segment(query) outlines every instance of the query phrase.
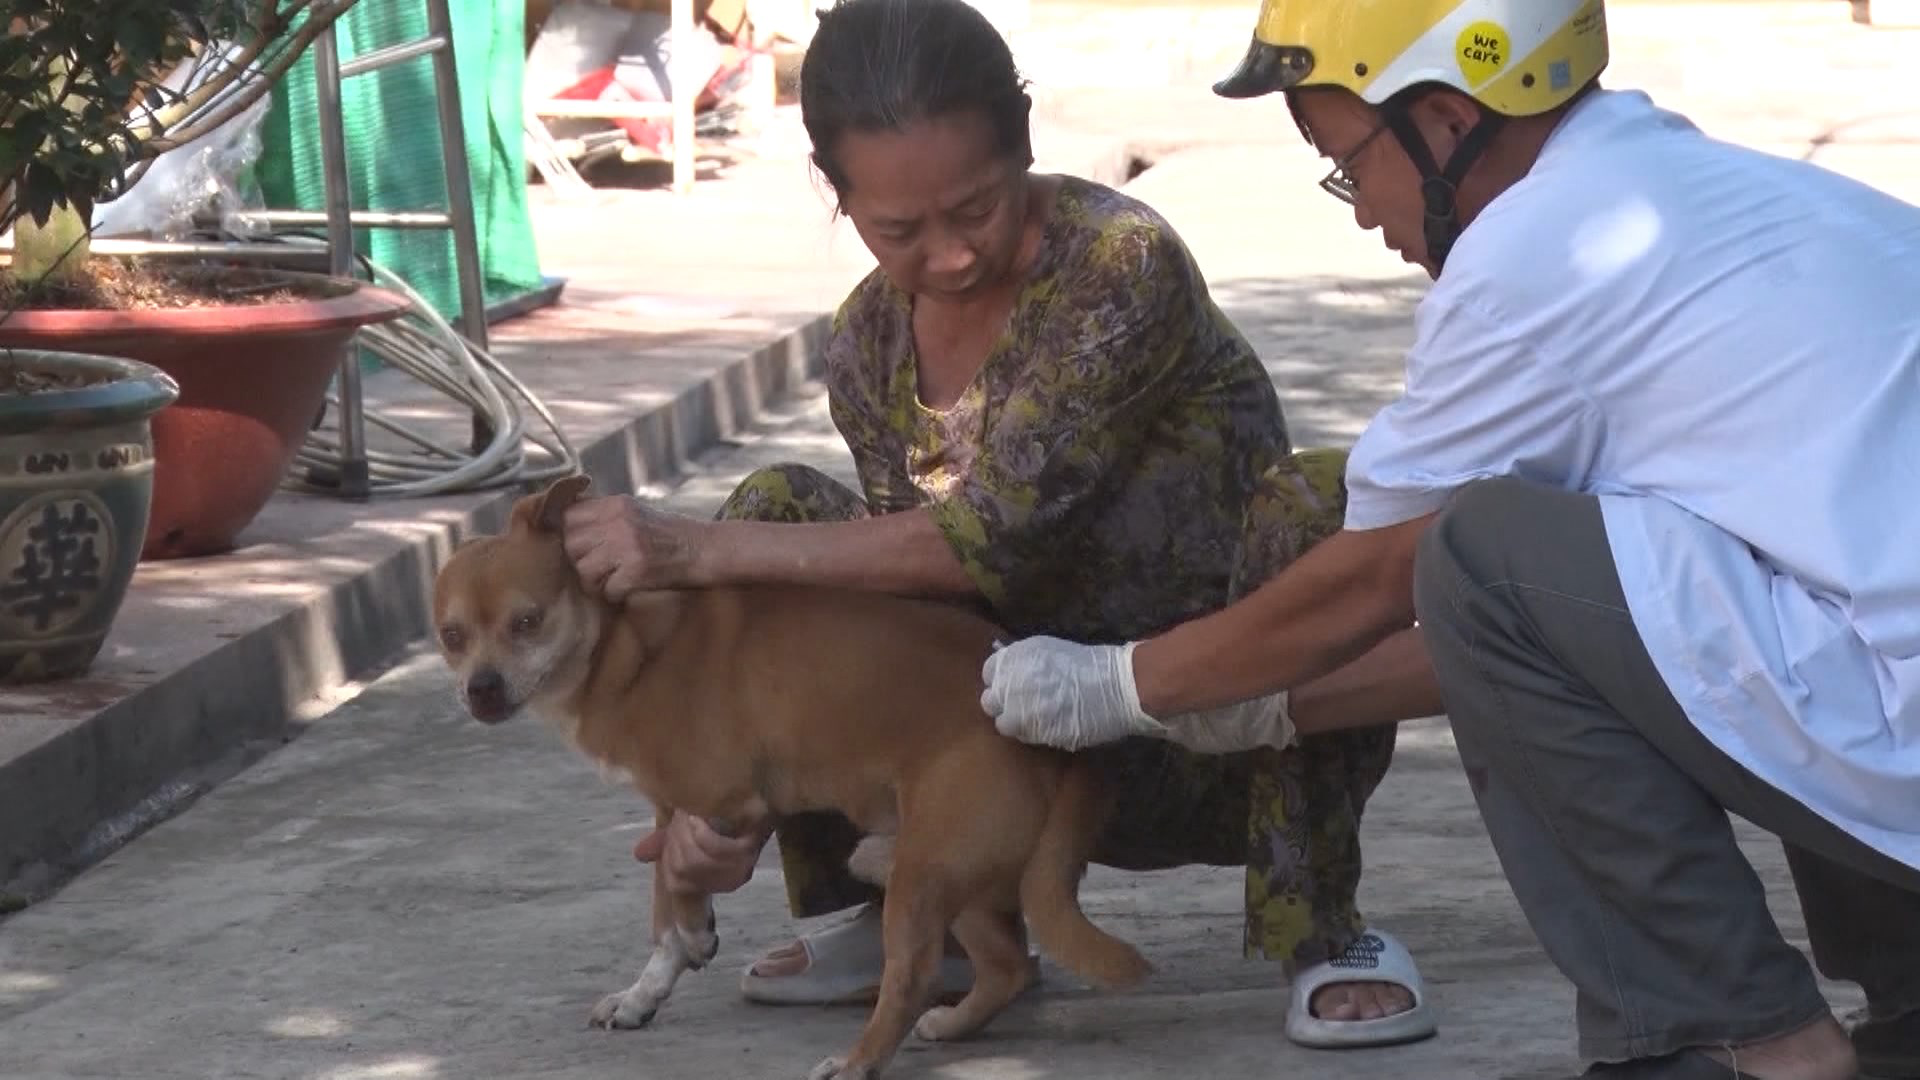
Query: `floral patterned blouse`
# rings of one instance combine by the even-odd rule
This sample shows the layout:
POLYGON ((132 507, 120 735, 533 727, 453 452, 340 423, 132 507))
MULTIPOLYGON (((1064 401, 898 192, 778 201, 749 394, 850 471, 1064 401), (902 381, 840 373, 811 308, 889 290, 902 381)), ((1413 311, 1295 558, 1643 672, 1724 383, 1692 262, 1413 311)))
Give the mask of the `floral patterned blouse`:
POLYGON ((911 299, 876 269, 836 313, 825 361, 832 419, 851 449, 869 509, 876 514, 927 506, 996 617, 1015 635, 1047 633, 1095 643, 1141 637, 1225 604, 1249 496, 1266 467, 1288 453, 1288 438, 1273 382, 1248 343, 1215 304, 1194 259, 1168 222, 1143 203, 1106 186, 1064 177, 1035 265, 984 365, 952 408, 937 412, 919 401, 911 299))

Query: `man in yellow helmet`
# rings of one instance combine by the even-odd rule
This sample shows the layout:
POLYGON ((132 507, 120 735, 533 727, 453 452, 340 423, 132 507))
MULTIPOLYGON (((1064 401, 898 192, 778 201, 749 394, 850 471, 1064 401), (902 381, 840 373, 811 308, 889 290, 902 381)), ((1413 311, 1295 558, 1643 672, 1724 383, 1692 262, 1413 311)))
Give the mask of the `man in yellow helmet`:
POLYGON ((1251 50, 1216 91, 1236 99, 1281 93, 1307 140, 1334 165, 1321 184, 1435 283, 1419 308, 1404 395, 1374 418, 1348 458, 1346 526, 1244 600, 1144 641, 1093 647, 1040 636, 1009 644, 985 665, 983 703, 1009 737, 1072 749, 1139 735, 1231 745, 1224 732, 1284 730, 1288 692, 1307 683, 1445 706, 1477 805, 1514 892, 1549 957, 1577 989, 1579 1049, 1595 1077, 1668 1079, 1920 1077, 1920 208, 1815 166, 1716 141, 1640 93, 1599 88, 1609 49, 1601 0, 1265 0, 1251 50), (1863 987, 1869 1008, 1849 1034, 1836 1022, 1806 959, 1778 933, 1760 881, 1734 842, 1730 812, 1782 839, 1820 971, 1863 987))
MULTIPOLYGON (((1239 67, 1214 86, 1223 97, 1246 98, 1297 90, 1341 90, 1343 102, 1365 104, 1378 124, 1368 135, 1389 130, 1419 177, 1416 193, 1422 201, 1423 265, 1436 276, 1460 233, 1459 189, 1470 170, 1512 120, 1530 121, 1509 142, 1520 153, 1550 130, 1570 103, 1594 88, 1610 56, 1602 0, 1359 0, 1269 1, 1263 5, 1252 45, 1239 67), (1438 89, 1457 92, 1433 103, 1452 106, 1453 115, 1428 117, 1416 105, 1438 89), (1448 127, 1438 147, 1423 136, 1421 120, 1448 127)), ((1338 167, 1326 186, 1345 201, 1355 201, 1338 167)), ((1300 95, 1287 95, 1309 143, 1315 139, 1299 110, 1300 95)), ((1388 237, 1411 259, 1411 237, 1388 237)))

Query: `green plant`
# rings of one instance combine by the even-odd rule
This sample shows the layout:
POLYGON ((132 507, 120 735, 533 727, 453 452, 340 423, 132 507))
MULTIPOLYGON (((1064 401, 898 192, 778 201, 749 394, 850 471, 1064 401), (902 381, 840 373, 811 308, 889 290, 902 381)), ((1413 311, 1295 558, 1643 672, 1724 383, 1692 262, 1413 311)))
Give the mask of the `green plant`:
POLYGON ((93 206, 125 193, 159 154, 197 139, 245 110, 280 78, 318 34, 352 6, 353 0, 0 0, 0 173, 0 231, 16 229, 11 275, 22 285, 85 274, 93 206), (182 63, 188 76, 175 87, 164 84, 182 63))

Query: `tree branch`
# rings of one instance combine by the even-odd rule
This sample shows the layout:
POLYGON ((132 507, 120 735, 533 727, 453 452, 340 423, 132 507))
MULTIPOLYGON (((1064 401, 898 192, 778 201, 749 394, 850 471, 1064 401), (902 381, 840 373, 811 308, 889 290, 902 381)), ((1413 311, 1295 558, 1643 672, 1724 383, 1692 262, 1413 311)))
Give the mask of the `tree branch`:
MULTIPOLYGON (((299 60, 313 40, 328 27, 347 5, 343 5, 323 22, 312 16, 264 69, 222 75, 185 96, 181 102, 140 125, 150 131, 167 132, 140 139, 141 156, 155 156, 199 139, 245 111, 272 89, 291 67, 299 60), (188 123, 199 110, 211 105, 237 83, 244 85, 210 115, 188 123), (184 132, 176 131, 174 124, 186 124, 184 132)), ((236 62, 227 70, 232 71, 240 65, 236 62)))

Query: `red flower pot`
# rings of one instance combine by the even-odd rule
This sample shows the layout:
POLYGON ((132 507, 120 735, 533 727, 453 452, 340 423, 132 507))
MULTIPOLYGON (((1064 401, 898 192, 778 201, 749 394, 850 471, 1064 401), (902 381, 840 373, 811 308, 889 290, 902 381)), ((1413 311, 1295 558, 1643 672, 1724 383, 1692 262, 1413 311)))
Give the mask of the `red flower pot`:
POLYGON ((156 366, 178 382, 180 397, 152 418, 155 469, 152 507, 142 559, 162 559, 215 554, 233 549, 238 535, 271 499, 303 443, 357 328, 402 317, 409 305, 404 297, 351 280, 283 272, 275 275, 320 297, 285 302, 139 310, 20 310, 0 323, 0 346, 119 356, 156 366))

